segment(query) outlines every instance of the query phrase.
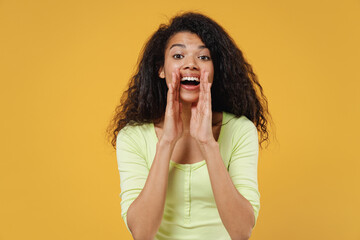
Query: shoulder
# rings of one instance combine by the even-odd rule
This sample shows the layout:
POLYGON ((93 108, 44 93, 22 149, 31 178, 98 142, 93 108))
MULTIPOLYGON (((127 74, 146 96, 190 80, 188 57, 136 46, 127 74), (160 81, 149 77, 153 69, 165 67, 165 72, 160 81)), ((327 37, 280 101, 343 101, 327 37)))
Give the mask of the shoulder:
POLYGON ((134 143, 132 144, 140 145, 144 144, 149 137, 151 137, 151 133, 153 129, 153 125, 149 123, 145 124, 136 124, 132 122, 133 123, 128 123, 125 127, 121 129, 117 135, 117 142, 116 140, 117 145, 125 141, 131 141, 134 143))
POLYGON ((254 123, 245 116, 243 115, 239 117, 238 117, 231 113, 224 112, 223 119, 224 117, 223 123, 226 127, 227 124, 234 132, 239 132, 256 131, 256 127, 254 123))
POLYGON ((257 144, 258 142, 258 132, 256 127, 254 123, 245 116, 242 116, 238 117, 233 114, 229 113, 224 113, 224 119, 223 123, 224 131, 223 129, 224 134, 223 139, 227 138, 229 142, 227 142, 233 146, 246 144, 245 145, 250 142, 257 144))
POLYGON ((231 149, 232 154, 244 153, 249 154, 258 152, 258 134, 257 129, 254 123, 245 116, 238 117, 230 113, 225 113, 227 119, 224 123, 226 127, 226 136, 223 137, 226 142, 231 149))

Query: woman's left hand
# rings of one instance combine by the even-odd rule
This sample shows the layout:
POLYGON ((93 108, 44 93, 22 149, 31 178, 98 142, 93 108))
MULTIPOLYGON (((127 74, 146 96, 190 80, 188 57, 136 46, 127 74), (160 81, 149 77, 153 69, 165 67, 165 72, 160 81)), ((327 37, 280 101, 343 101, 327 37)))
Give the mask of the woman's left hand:
POLYGON ((200 144, 206 144, 215 141, 213 134, 212 127, 211 89, 212 83, 209 83, 208 80, 209 73, 202 71, 200 81, 200 87, 199 100, 195 103, 192 104, 191 110, 190 129, 190 133, 193 138, 200 144))

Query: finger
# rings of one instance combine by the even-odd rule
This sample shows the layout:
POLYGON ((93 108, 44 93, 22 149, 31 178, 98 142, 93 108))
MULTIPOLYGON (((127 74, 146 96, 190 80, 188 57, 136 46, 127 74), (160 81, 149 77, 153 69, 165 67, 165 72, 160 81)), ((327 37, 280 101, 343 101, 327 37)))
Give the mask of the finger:
POLYGON ((198 111, 197 112, 197 107, 198 103, 194 102, 193 104, 192 102, 191 109, 191 117, 192 119, 196 119, 197 116, 196 115, 198 111))
POLYGON ((202 103, 201 108, 202 106, 202 110, 203 112, 205 107, 206 108, 207 95, 207 91, 208 77, 208 72, 203 71, 203 79, 202 96, 202 103))
POLYGON ((211 87, 211 83, 209 81, 209 72, 206 72, 206 78, 207 88, 207 92, 208 94, 211 87))
POLYGON ((205 85, 204 88, 204 103, 203 110, 204 114, 207 114, 208 112, 208 90, 207 92, 208 87, 208 83, 207 82, 203 85, 205 85))
POLYGON ((176 75, 173 71, 172 75, 172 79, 173 91, 172 94, 173 92, 173 101, 176 101, 176 75))
POLYGON ((180 98, 179 100, 180 96, 179 97, 180 93, 180 75, 179 68, 177 68, 176 71, 176 84, 177 82, 176 87, 176 101, 180 101, 180 98))
POLYGON ((201 71, 200 86, 200 92, 203 91, 204 87, 205 77, 205 71, 203 70, 201 71))
POLYGON ((205 106, 207 113, 209 113, 211 112, 211 93, 210 89, 211 85, 210 83, 207 83, 207 87, 205 88, 207 88, 206 101, 206 108, 205 106))
POLYGON ((173 98, 173 84, 171 83, 169 83, 168 88, 169 86, 168 93, 168 102, 169 106, 172 106, 173 98))
POLYGON ((176 92, 177 87, 176 72, 174 72, 176 71, 172 72, 172 83, 174 88, 173 91, 174 89, 173 94, 173 100, 176 101, 177 99, 177 90, 176 92))
POLYGON ((205 72, 204 75, 204 88, 203 86, 204 90, 204 94, 206 98, 207 91, 207 87, 208 79, 206 75, 207 75, 207 72, 205 72))
POLYGON ((199 115, 201 111, 203 99, 203 81, 200 81, 200 87, 199 96, 198 100, 196 104, 196 113, 199 115))
POLYGON ((204 96, 205 94, 204 103, 204 113, 208 114, 210 112, 209 109, 210 106, 209 101, 211 101, 211 99, 209 93, 209 85, 208 78, 209 74, 210 73, 206 72, 204 77, 205 79, 205 85, 204 89, 205 87, 204 96))
POLYGON ((204 72, 204 94, 207 94, 208 86, 208 79, 209 73, 208 72, 204 72))
POLYGON ((176 94, 175 90, 176 84, 176 75, 173 71, 172 76, 172 82, 173 88, 174 92, 173 90, 174 97, 175 99, 176 94))
POLYGON ((212 83, 209 83, 209 90, 208 88, 209 94, 208 93, 209 101, 208 99, 209 102, 209 109, 212 110, 212 104, 211 106, 212 100, 211 91, 212 83))
POLYGON ((175 76, 175 72, 172 72, 171 84, 172 83, 174 83, 176 79, 175 76))
POLYGON ((183 107, 181 102, 179 102, 179 109, 178 120, 181 124, 182 122, 182 116, 181 118, 182 114, 182 111, 183 107))
POLYGON ((171 86, 172 86, 171 88, 171 92, 172 96, 171 99, 173 105, 175 100, 176 102, 176 74, 172 73, 171 86))
POLYGON ((198 103, 199 103, 198 105, 199 109, 201 106, 202 100, 203 102, 204 90, 204 81, 205 83, 204 74, 204 70, 201 71, 200 86, 199 98, 198 103))
POLYGON ((172 111, 172 104, 173 106, 172 101, 171 86, 169 83, 169 88, 167 96, 167 103, 165 113, 166 111, 166 115, 170 114, 172 111))
POLYGON ((171 83, 173 87, 173 93, 172 91, 173 97, 173 101, 177 100, 176 99, 176 93, 175 89, 176 85, 175 86, 176 81, 176 77, 174 72, 172 72, 171 83))
POLYGON ((211 89, 212 83, 208 82, 208 95, 209 109, 211 112, 211 100, 212 102, 211 93, 211 89))

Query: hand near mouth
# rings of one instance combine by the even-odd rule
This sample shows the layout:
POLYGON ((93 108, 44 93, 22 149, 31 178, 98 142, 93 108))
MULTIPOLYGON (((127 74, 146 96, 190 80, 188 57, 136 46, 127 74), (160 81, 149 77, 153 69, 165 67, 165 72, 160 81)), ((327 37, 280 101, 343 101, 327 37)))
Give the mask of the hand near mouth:
POLYGON ((168 88, 167 99, 167 103, 165 113, 163 132, 161 139, 162 140, 168 143, 174 144, 181 137, 183 130, 183 125, 181 116, 182 108, 182 104, 180 101, 179 91, 180 87, 180 73, 178 68, 172 74, 172 79, 171 83, 167 84, 168 88))
POLYGON ((200 83, 200 87, 199 100, 192 104, 191 108, 190 131, 191 136, 196 139, 199 144, 206 144, 212 142, 210 141, 215 141, 213 134, 212 127, 212 120, 211 97, 211 87, 212 83, 209 83, 208 80, 209 73, 203 70, 201 74, 200 83))

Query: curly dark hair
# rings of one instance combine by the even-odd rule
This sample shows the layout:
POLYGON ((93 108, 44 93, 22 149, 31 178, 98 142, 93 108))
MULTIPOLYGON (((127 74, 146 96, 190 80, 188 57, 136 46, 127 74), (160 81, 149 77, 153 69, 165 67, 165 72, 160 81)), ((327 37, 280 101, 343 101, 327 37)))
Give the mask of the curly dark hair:
POLYGON ((214 69, 214 79, 211 90, 212 102, 212 112, 219 112, 225 111, 234 114, 237 118, 243 115, 253 122, 260 134, 259 142, 260 146, 264 141, 268 141, 269 135, 267 125, 270 115, 268 111, 268 103, 261 86, 251 66, 244 58, 243 54, 239 49, 231 37, 227 34, 225 30, 213 20, 203 14, 191 12, 186 12, 171 19, 169 25, 161 24, 158 29, 150 38, 144 47, 137 69, 130 81, 128 90, 123 93, 120 104, 115 110, 115 114, 108 129, 109 136, 111 137, 111 143, 116 149, 116 140, 118 132, 127 125, 140 125, 146 123, 158 123, 163 119, 166 107, 167 99, 167 86, 165 81, 159 77, 159 70, 164 64, 164 59, 165 49, 170 38, 175 34, 179 32, 188 32, 197 34, 209 50, 213 61, 214 69))

